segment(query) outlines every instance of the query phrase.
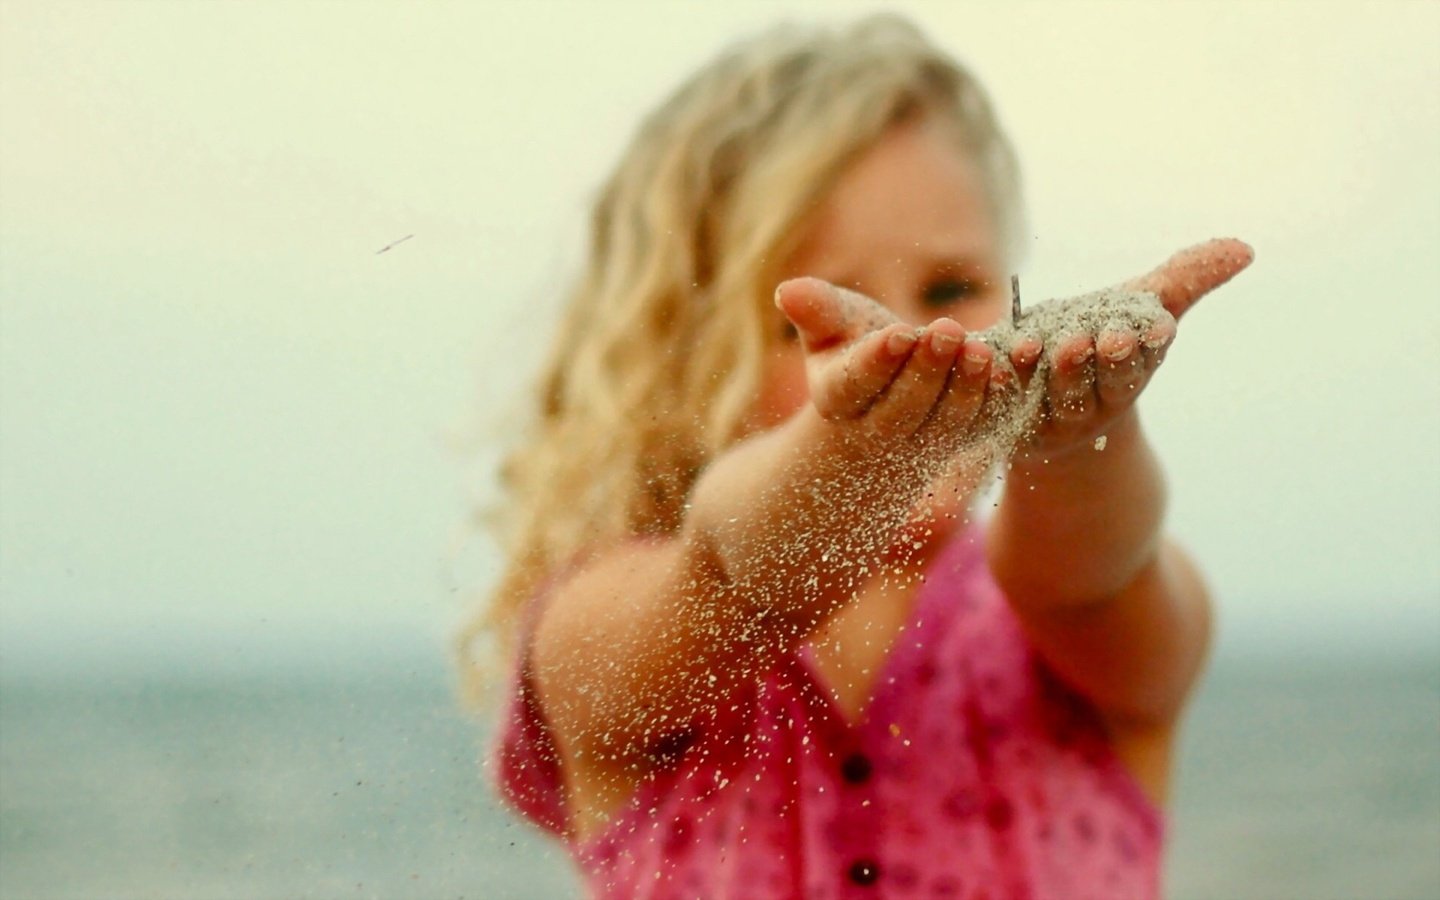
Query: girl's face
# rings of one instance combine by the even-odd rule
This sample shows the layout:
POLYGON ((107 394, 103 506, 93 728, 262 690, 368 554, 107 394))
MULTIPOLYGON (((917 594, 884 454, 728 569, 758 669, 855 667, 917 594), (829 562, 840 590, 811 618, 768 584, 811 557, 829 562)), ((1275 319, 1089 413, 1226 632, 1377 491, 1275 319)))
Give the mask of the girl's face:
MULTIPOLYGON (((903 320, 920 326, 943 316, 954 319, 971 332, 995 324, 1009 307, 1008 273, 1001 270, 1000 249, 979 173, 946 122, 924 119, 896 126, 842 175, 807 226, 781 277, 814 276, 857 291, 884 304, 903 320)), ((775 338, 751 424, 760 431, 782 423, 808 400, 803 352, 790 325, 776 309, 773 324, 775 338)))

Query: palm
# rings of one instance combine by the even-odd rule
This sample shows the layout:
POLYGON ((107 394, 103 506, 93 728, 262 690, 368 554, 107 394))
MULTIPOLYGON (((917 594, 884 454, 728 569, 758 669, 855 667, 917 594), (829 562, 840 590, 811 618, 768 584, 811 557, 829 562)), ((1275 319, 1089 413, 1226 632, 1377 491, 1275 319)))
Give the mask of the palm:
POLYGON ((1086 445, 1132 408, 1163 360, 1175 336, 1177 322, 1203 297, 1247 267, 1254 257, 1251 247, 1237 240, 1217 239, 1183 250, 1146 275, 1123 283, 1121 289, 1156 294, 1166 314, 1142 331, 1107 328, 1097 332, 1072 335, 1052 347, 1042 348, 1032 341, 1012 349, 1012 360, 1022 381, 1028 385, 1035 376, 1046 380, 1040 387, 1043 412, 1028 449, 1032 452, 1055 453, 1086 445))

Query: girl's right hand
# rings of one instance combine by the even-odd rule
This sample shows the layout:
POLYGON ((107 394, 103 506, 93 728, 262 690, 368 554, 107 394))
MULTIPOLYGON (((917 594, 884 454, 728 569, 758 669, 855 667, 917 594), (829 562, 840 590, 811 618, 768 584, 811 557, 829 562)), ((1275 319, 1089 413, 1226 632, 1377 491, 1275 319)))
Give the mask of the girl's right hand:
POLYGON ((960 448, 960 438, 972 433, 989 389, 1000 389, 1011 382, 1008 370, 992 371, 993 353, 983 341, 968 337, 964 327, 950 318, 941 318, 919 328, 901 321, 893 312, 874 300, 816 278, 800 278, 783 282, 776 291, 776 304, 797 329, 806 360, 806 378, 811 401, 822 418, 842 425, 853 435, 874 446, 914 445, 906 449, 932 448, 947 456, 960 448))

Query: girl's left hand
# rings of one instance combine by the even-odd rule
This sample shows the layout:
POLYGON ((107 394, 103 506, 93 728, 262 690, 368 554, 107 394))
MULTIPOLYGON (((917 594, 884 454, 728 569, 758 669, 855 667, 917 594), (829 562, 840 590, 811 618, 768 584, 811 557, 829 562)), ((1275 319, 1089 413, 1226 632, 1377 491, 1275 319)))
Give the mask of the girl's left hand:
MULTIPOLYGON (((1125 290, 1154 292, 1168 314, 1145 332, 1107 330, 1070 337, 1055 348, 1044 391, 1043 415, 1031 442, 1020 451, 1026 455, 1056 456, 1094 445, 1096 438, 1133 410, 1133 406, 1163 360, 1175 336, 1177 322, 1201 298, 1246 268, 1255 257, 1252 248, 1237 239, 1215 239, 1179 252, 1150 273, 1122 284, 1125 290)), ((1011 359, 1022 383, 1028 385, 1044 350, 1036 340, 1021 341, 1012 348, 1011 359)))

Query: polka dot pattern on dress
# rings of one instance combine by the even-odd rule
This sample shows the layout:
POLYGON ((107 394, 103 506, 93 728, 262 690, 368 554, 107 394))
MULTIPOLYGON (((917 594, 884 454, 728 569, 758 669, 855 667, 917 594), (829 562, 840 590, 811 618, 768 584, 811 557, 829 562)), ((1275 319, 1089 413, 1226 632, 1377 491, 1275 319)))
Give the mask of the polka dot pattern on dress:
MULTIPOLYGON (((1032 898, 1039 900, 1158 897, 1164 820, 1111 751, 1093 709, 1064 686, 1037 658, 985 566, 977 528, 957 535, 928 568, 904 634, 887 657, 862 721, 848 724, 825 687, 807 650, 794 653, 729 705, 733 708, 675 748, 673 765, 645 783, 597 836, 568 846, 593 898, 748 900, 768 897, 843 900, 872 897, 1032 898)), ((520 813, 559 836, 565 832, 559 769, 541 709, 520 668, 490 756, 498 790, 520 813)))

